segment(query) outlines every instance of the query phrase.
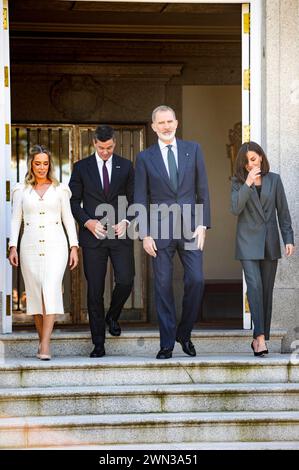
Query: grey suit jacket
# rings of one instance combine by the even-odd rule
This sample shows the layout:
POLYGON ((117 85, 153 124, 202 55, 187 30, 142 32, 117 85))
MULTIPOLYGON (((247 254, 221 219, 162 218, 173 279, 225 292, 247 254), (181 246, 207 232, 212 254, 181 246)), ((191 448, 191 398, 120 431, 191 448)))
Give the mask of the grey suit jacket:
POLYGON ((280 175, 270 172, 262 178, 262 187, 260 199, 254 185, 250 187, 246 184, 240 183, 236 178, 232 178, 231 205, 231 212, 238 217, 236 240, 236 259, 256 260, 265 258, 273 260, 281 257, 280 241, 277 220, 278 220, 281 233, 284 244, 294 244, 294 238, 290 215, 286 198, 280 175))

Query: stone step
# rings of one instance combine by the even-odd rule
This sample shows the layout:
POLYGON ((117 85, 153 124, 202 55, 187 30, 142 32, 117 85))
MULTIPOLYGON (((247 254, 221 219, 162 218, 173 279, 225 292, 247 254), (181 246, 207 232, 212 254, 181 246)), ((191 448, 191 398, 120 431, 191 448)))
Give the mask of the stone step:
MULTIPOLYGON (((252 337, 252 330, 195 330, 192 334, 192 340, 194 343, 198 354, 207 353, 251 353, 250 344, 252 337)), ((106 340, 105 347, 107 355, 144 356, 155 357, 160 347, 159 333, 157 329, 136 329, 128 328, 123 330, 121 337, 112 337, 108 332, 106 340)), ((82 356, 89 357, 92 347, 90 332, 85 329, 84 331, 68 331, 56 329, 53 333, 51 347, 52 355, 56 357, 75 356, 82 356)), ((36 332, 19 331, 11 334, 0 335, 0 357, 34 357, 37 351, 38 343, 36 332)), ((287 331, 284 330, 273 330, 271 333, 271 340, 269 346, 271 353, 280 353, 282 340, 287 331)), ((181 352, 181 346, 177 343, 175 347, 175 352, 181 352)))
MULTIPOLYGON (((147 444, 103 445, 89 445, 81 446, 81 445, 61 447, 51 447, 51 450, 97 450, 98 452, 102 452, 99 456, 107 455, 107 453, 103 454, 106 450, 117 451, 121 450, 126 451, 140 451, 147 450, 151 451, 156 450, 164 451, 164 453, 176 450, 180 450, 184 451, 189 450, 299 450, 299 441, 294 441, 290 442, 286 441, 273 441, 269 442, 220 442, 184 443, 169 443, 147 444)), ((32 450, 38 449, 39 450, 47 450, 47 447, 37 448, 33 447, 32 450)))
POLYGON ((222 383, 294 383, 299 382, 299 361, 294 361, 292 355, 271 354, 262 358, 257 358, 250 354, 210 355, 200 355, 194 358, 178 355, 168 360, 158 360, 145 357, 120 357, 114 356, 93 359, 77 357, 69 358, 56 358, 49 361, 41 361, 37 359, 5 359, 0 364, 0 388, 39 387, 99 386, 128 385, 141 385, 186 384, 199 383, 203 384, 222 383))
POLYGON ((94 387, 78 387, 0 389, 0 417, 34 416, 87 415, 143 413, 176 413, 179 409, 181 413, 199 412, 250 411, 299 411, 299 384, 199 384, 161 385, 157 386, 147 385, 94 387))
POLYGON ((200 412, 198 413, 164 413, 112 415, 66 416, 6 418, 0 419, 0 448, 20 448, 54 446, 84 445, 129 444, 159 444, 163 442, 167 443, 234 442, 282 441, 299 443, 299 412, 224 412, 218 413, 200 412))

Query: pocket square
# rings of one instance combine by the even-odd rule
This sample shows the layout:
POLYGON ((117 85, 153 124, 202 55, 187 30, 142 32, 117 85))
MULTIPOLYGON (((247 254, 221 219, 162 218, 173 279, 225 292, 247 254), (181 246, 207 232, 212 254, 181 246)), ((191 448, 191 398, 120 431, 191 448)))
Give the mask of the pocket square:
POLYGON ((116 166, 116 169, 120 169, 120 166, 116 166))

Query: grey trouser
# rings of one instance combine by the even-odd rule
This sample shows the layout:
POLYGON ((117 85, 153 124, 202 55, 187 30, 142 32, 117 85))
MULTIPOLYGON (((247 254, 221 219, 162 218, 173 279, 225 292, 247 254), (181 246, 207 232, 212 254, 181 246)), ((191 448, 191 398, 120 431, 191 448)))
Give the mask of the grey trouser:
POLYGON ((272 311, 272 306, 273 290, 278 260, 266 260, 240 260, 243 268, 247 285, 247 296, 254 326, 253 337, 255 338, 260 335, 265 335, 265 340, 269 340, 272 311))

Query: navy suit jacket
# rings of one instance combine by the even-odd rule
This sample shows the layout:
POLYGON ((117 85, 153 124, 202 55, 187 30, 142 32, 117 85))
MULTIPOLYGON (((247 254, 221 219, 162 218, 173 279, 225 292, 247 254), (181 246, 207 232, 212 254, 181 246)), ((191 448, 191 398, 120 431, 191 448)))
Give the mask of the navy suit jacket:
MULTIPOLYGON (((141 204, 147 208, 148 220, 148 226, 144 228, 143 224, 139 224, 139 229, 140 239, 148 235, 153 236, 153 220, 158 220, 158 235, 153 237, 156 242, 157 248, 163 248, 168 246, 173 237, 173 231, 174 219, 170 217, 169 224, 169 235, 168 239, 162 239, 160 231, 163 217, 161 214, 155 214, 155 210, 149 210, 149 204, 166 204, 168 207, 176 203, 183 209, 183 205, 188 205, 191 209, 191 217, 188 223, 191 223, 191 230, 194 231, 196 227, 195 212, 195 204, 201 204, 203 209, 202 218, 198 225, 204 225, 210 228, 210 209, 208 185, 203 155, 199 144, 198 143, 177 139, 178 157, 178 172, 179 178, 177 191, 174 190, 171 184, 158 143, 139 153, 137 157, 135 171, 135 181, 134 204, 141 204)), ((181 222, 185 222, 182 217, 181 222)))
MULTIPOLYGON (((126 208, 124 208, 125 213, 118 214, 118 196, 125 196, 128 204, 132 204, 134 191, 134 170, 132 164, 129 160, 114 154, 113 154, 111 178, 108 195, 106 196, 103 190, 95 154, 92 155, 75 163, 69 184, 72 194, 70 202, 73 215, 79 226, 79 242, 80 246, 93 248, 98 246, 103 242, 93 236, 93 234, 83 225, 90 219, 96 219, 100 220, 103 217, 95 215, 97 207, 102 204, 110 204, 115 209, 115 221, 110 221, 116 224, 124 218, 129 220, 133 218, 126 215, 126 208)), ((131 243, 130 239, 126 238, 119 241, 126 243, 131 243)))

